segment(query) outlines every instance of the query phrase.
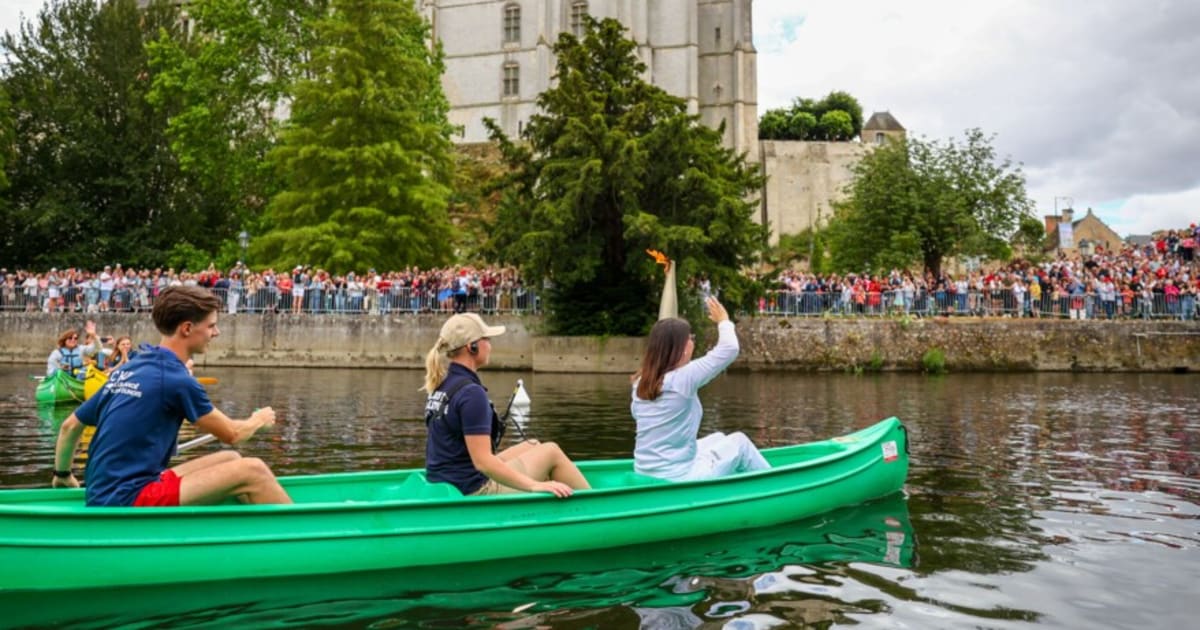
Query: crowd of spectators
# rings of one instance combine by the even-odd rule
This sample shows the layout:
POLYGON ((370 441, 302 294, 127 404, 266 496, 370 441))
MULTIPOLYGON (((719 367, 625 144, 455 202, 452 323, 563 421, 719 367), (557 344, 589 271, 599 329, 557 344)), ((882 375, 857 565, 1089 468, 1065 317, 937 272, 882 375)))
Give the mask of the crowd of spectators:
MULTIPOLYGON (((1194 225, 1186 229, 1165 231, 1148 243, 1084 256, 1059 254, 1055 259, 1037 264, 1023 261, 960 273, 923 274, 897 269, 887 274, 814 274, 788 270, 779 275, 779 284, 759 300, 758 313, 766 315, 815 316, 881 316, 885 315, 1050 317, 1076 319, 1155 318, 1192 319, 1200 317, 1200 229, 1194 225)), ((515 268, 460 266, 424 270, 413 267, 397 271, 336 274, 302 265, 280 273, 272 269, 254 271, 239 263, 227 271, 211 266, 199 272, 123 268, 118 264, 96 272, 74 268, 41 272, 0 270, 0 310, 62 312, 149 311, 157 294, 167 286, 194 285, 208 287, 222 299, 227 313, 400 313, 477 311, 538 313, 540 300, 515 268)), ((714 293, 708 280, 693 280, 701 294, 714 293)))
POLYGON ((226 313, 334 313, 459 312, 470 310, 489 312, 533 312, 540 306, 534 293, 527 290, 519 273, 513 268, 461 266, 424 270, 413 267, 398 271, 332 274, 322 269, 302 265, 281 273, 271 269, 253 271, 240 262, 229 270, 219 270, 212 265, 200 272, 122 268, 119 263, 97 272, 74 268, 42 272, 0 270, 4 282, 0 290, 0 310, 67 312, 148 311, 158 293, 169 286, 194 285, 206 287, 222 298, 226 313))
POLYGON ((1098 251, 1090 256, 1059 255, 1053 260, 1037 264, 1022 262, 959 273, 918 274, 896 269, 885 275, 859 274, 823 275, 789 272, 780 275, 780 285, 759 301, 760 313, 809 316, 834 314, 868 316, 872 315, 1048 317, 1078 319, 1152 318, 1197 319, 1200 288, 1200 265, 1197 254, 1200 229, 1194 225, 1184 230, 1168 230, 1143 246, 1126 245, 1119 251, 1098 251))

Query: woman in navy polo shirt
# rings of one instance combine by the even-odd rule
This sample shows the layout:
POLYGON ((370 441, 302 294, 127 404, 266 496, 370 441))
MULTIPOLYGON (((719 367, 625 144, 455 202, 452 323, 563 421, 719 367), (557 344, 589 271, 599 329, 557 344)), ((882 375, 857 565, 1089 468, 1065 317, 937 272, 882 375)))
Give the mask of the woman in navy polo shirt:
POLYGON ((426 452, 428 481, 451 483, 465 495, 487 495, 526 492, 547 492, 561 498, 569 497, 574 490, 591 488, 577 467, 556 444, 528 440, 502 451, 498 448, 504 432, 504 424, 496 413, 478 376, 477 370, 489 362, 492 338, 504 333, 504 326, 489 326, 475 313, 462 313, 450 317, 442 327, 438 340, 427 356, 426 365, 425 391, 429 392, 425 415, 428 432, 426 452))

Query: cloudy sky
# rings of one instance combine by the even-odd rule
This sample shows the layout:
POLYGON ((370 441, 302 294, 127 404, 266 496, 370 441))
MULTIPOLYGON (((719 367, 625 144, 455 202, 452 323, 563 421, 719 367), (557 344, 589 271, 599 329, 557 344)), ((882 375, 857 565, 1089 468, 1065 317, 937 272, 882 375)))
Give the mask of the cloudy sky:
MULTIPOLYGON (((1078 212, 1090 207, 1123 235, 1200 221, 1200 3, 1195 0, 903 0, 754 0, 754 24, 758 61, 760 111, 788 104, 795 96, 820 97, 835 89, 857 95, 867 112, 889 109, 912 133, 942 140, 975 126, 995 135, 999 152, 1023 164, 1029 193, 1043 214, 1072 202, 1078 212)), ((15 29, 19 13, 34 14, 42 0, 0 0, 0 30, 15 29)))
POLYGON ((912 133, 932 138, 959 136, 973 126, 995 135, 997 151, 1023 164, 1029 194, 1043 214, 1053 213, 1056 197, 1070 197, 1079 213, 1090 207, 1122 235, 1184 225, 1200 219, 1200 3, 1193 0, 1096 0, 1075 3, 1062 0, 755 0, 754 24, 759 76, 759 111, 788 104, 794 96, 820 97, 832 90, 845 90, 858 97, 866 112, 888 109, 912 133))

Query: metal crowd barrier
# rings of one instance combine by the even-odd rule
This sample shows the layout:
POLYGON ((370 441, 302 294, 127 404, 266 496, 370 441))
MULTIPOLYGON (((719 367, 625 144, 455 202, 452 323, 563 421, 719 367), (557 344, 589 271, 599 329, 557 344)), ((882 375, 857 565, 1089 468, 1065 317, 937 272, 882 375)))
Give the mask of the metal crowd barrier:
POLYGON ((963 294, 945 291, 913 291, 893 290, 878 292, 796 292, 783 290, 770 292, 760 300, 758 312, 763 315, 799 317, 880 317, 902 315, 922 316, 975 317, 1000 316, 1075 319, 1200 319, 1199 302, 1194 295, 1167 296, 1161 293, 1154 293, 1148 298, 1138 295, 1127 298, 1118 294, 1113 299, 1104 299, 1095 294, 1065 295, 1044 294, 1034 301, 1027 291, 1016 294, 1010 289, 974 291, 963 294))
POLYGON ((260 313, 265 312, 327 314, 381 314, 452 313, 460 310, 490 314, 508 313, 529 314, 540 313, 541 304, 536 293, 525 290, 489 290, 467 295, 457 299, 453 293, 442 290, 415 290, 407 287, 391 289, 385 291, 305 288, 302 292, 282 291, 275 287, 262 287, 253 289, 213 290, 226 306, 226 312, 260 313))
MULTIPOLYGON (((267 312, 329 314, 451 313, 459 310, 495 314, 505 313, 534 314, 541 312, 541 302, 536 292, 523 289, 492 289, 457 297, 449 290, 416 290, 406 287, 393 288, 386 291, 307 288, 302 292, 282 291, 276 286, 251 288, 215 288, 210 290, 221 299, 223 311, 227 313, 262 313, 267 312)), ((98 289, 67 289, 51 304, 48 291, 29 295, 19 286, 16 291, 3 291, 0 286, 0 311, 61 311, 90 313, 106 311, 137 312, 151 310, 156 292, 154 288, 133 287, 114 289, 104 301, 98 289)))
MULTIPOLYGON (((1027 291, 1017 295, 1010 289, 958 292, 892 290, 868 293, 771 291, 759 300, 758 314, 768 316, 813 317, 880 317, 900 315, 965 317, 996 316, 1078 319, 1200 319, 1200 301, 1192 294, 1169 297, 1161 293, 1104 299, 1094 294, 1064 296, 1045 293, 1037 300, 1032 300, 1027 291)), ((427 290, 398 287, 386 291, 306 288, 302 294, 271 287, 214 289, 226 313, 390 314, 449 313, 461 310, 491 314, 541 314, 541 302, 536 292, 524 289, 497 289, 484 291, 458 298, 447 289, 427 290)), ((101 311, 142 312, 152 309, 156 289, 142 287, 126 287, 114 289, 105 302, 96 288, 73 288, 62 291, 52 310, 89 313, 101 311)), ((0 287, 0 311, 49 311, 51 307, 48 292, 27 295, 23 287, 0 287)))

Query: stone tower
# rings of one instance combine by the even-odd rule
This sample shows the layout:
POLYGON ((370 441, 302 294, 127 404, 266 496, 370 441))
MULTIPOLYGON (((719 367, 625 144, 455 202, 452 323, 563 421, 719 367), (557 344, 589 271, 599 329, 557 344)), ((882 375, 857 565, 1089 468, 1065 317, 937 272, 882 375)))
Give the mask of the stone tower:
POLYGON ((884 111, 874 113, 863 126, 861 133, 861 140, 863 144, 879 146, 889 139, 902 140, 906 137, 906 130, 890 112, 884 111))
POLYGON ((451 106, 450 121, 464 129, 459 142, 481 142, 488 138, 482 121, 486 116, 496 120, 508 135, 518 135, 535 111, 537 95, 549 87, 556 65, 551 48, 561 32, 579 30, 583 15, 620 20, 629 30, 628 35, 635 41, 649 81, 687 102, 690 113, 699 114, 703 122, 717 129, 723 122, 725 145, 757 156, 756 53, 751 39, 752 0, 414 0, 433 26, 434 35, 442 44, 447 59, 443 85, 451 106))

